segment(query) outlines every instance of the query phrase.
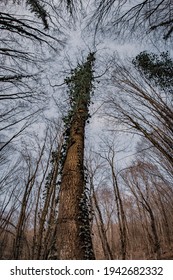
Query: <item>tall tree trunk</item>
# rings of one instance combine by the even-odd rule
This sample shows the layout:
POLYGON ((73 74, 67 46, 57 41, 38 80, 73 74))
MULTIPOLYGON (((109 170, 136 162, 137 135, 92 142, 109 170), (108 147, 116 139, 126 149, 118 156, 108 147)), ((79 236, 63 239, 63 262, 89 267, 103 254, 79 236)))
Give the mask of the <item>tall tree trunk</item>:
POLYGON ((64 152, 65 154, 62 160, 62 175, 60 188, 59 205, 59 209, 56 242, 57 253, 55 259, 67 259, 71 260, 80 259, 94 259, 94 255, 91 236, 89 211, 87 201, 87 195, 85 185, 84 162, 83 164, 84 156, 84 146, 85 124, 88 117, 88 107, 90 103, 90 96, 92 89, 93 72, 92 68, 94 60, 94 54, 90 53, 85 64, 80 65, 72 72, 72 76, 64 81, 68 84, 71 107, 68 117, 65 120, 66 128, 65 139, 66 139, 64 152))

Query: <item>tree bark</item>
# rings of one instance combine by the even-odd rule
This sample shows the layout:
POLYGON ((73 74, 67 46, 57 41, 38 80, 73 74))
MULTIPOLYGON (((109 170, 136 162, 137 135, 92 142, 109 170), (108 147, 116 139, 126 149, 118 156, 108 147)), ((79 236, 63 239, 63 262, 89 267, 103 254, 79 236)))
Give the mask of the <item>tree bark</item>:
POLYGON ((59 199, 59 211, 57 225, 57 238, 56 242, 57 250, 56 249, 57 254, 53 258, 60 259, 67 259, 71 260, 84 259, 94 259, 94 254, 93 250, 90 226, 90 222, 85 184, 84 165, 84 146, 85 124, 88 117, 88 108, 90 101, 90 93, 92 89, 92 67, 94 59, 93 54, 90 54, 87 59, 87 62, 74 70, 75 74, 69 79, 70 97, 73 104, 72 110, 72 115, 70 119, 70 124, 68 128, 68 141, 65 158, 63 165, 59 199))

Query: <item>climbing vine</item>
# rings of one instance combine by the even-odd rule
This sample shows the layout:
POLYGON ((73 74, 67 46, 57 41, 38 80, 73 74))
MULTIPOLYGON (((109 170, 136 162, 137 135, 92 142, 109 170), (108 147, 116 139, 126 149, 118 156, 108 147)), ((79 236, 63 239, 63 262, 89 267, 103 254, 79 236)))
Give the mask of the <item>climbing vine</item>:
MULTIPOLYGON (((71 70, 71 76, 64 80, 68 88, 67 92, 69 97, 70 107, 67 114, 63 119, 64 125, 64 142, 62 146, 60 161, 61 169, 60 173, 62 174, 62 171, 66 157, 67 151, 69 147, 73 142, 71 138, 70 131, 72 125, 79 112, 79 116, 82 117, 85 122, 91 117, 88 109, 90 105, 91 101, 91 97, 93 94, 94 88, 93 81, 94 83, 94 78, 93 74, 94 72, 93 68, 93 64, 95 60, 94 53, 90 53, 87 59, 87 62, 81 65, 80 64, 73 70, 71 70)), ((78 128, 76 126, 76 131, 78 128)))
POLYGON ((84 130, 86 122, 88 122, 90 117, 89 111, 89 107, 91 103, 91 97, 93 93, 94 87, 93 82, 94 84, 94 72, 93 67, 95 59, 94 57, 94 53, 90 53, 87 58, 86 62, 80 65, 80 64, 73 70, 71 70, 71 75, 64 80, 68 88, 67 92, 69 97, 69 101, 70 107, 67 114, 63 119, 64 125, 64 142, 62 148, 60 160, 61 170, 61 174, 63 177, 63 170, 67 155, 70 148, 76 142, 75 154, 75 158, 77 158, 75 167, 74 167, 81 179, 79 189, 77 200, 78 200, 78 210, 77 217, 79 229, 79 234, 80 246, 84 253, 84 259, 93 259, 94 253, 92 247, 90 224, 91 218, 91 214, 89 202, 89 195, 87 187, 87 176, 83 161, 83 150, 84 146, 77 142, 78 135, 80 135, 80 139, 84 139, 84 130))
POLYGON ((80 237, 82 241, 83 245, 81 246, 84 248, 85 254, 84 258, 87 259, 92 259, 93 254, 93 250, 91 240, 91 230, 90 225, 92 218, 93 214, 92 212, 89 198, 90 194, 88 189, 87 188, 85 183, 85 185, 84 192, 82 193, 79 204, 79 209, 80 209, 78 218, 80 222, 80 237))

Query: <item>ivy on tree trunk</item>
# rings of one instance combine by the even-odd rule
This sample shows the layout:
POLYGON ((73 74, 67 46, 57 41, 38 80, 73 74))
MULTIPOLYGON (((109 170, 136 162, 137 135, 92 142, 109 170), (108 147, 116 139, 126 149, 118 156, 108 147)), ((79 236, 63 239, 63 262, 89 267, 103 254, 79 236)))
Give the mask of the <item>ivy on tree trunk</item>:
POLYGON ((74 260, 81 259, 95 259, 94 255, 92 243, 90 224, 90 213, 88 205, 88 199, 86 185, 86 181, 84 169, 84 147, 85 125, 89 115, 88 108, 90 104, 90 99, 93 88, 93 84, 94 76, 93 78, 94 53, 90 53, 87 58, 86 62, 81 65, 78 65, 76 69, 72 70, 71 77, 64 79, 67 85, 71 107, 67 115, 64 119, 65 128, 64 143, 61 158, 61 180, 60 185, 59 208, 56 242, 56 251, 54 247, 54 254, 49 256, 49 258, 74 260))

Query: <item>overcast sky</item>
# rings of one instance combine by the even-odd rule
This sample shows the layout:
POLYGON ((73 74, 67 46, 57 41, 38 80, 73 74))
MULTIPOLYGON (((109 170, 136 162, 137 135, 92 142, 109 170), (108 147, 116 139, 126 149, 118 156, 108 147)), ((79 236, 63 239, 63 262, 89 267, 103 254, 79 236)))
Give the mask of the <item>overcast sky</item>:
MULTIPOLYGON (((49 117, 57 115, 57 107, 53 105, 52 96, 58 100, 61 108, 68 109, 67 102, 66 88, 63 86, 54 86, 62 84, 64 79, 68 74, 71 68, 76 67, 77 62, 80 62, 85 59, 89 52, 96 51, 96 60, 95 75, 101 75, 105 70, 106 65, 113 54, 118 53, 121 58, 130 57, 130 58, 134 57, 143 50, 149 50, 164 51, 165 46, 161 44, 153 45, 151 41, 143 39, 142 42, 128 35, 128 40, 121 40, 112 36, 99 35, 94 36, 95 32, 91 27, 87 28, 87 21, 90 17, 93 10, 92 5, 92 1, 85 1, 86 9, 84 13, 78 15, 75 24, 69 23, 67 18, 66 22, 60 22, 65 25, 63 30, 67 39, 65 47, 59 47, 59 50, 56 55, 48 49, 42 49, 44 56, 44 61, 40 65, 40 71, 43 71, 41 77, 41 82, 43 87, 48 93, 50 97, 45 114, 49 117)), ((104 85, 105 81, 108 77, 107 73, 100 78, 100 84, 96 84, 95 96, 93 98, 94 103, 91 107, 90 111, 92 116, 91 123, 86 129, 89 140, 95 145, 107 130, 107 124, 104 120, 101 109, 102 97, 106 88, 104 85)), ((33 15, 26 10, 24 6, 10 5, 5 6, 0 3, 0 9, 4 9, 6 11, 12 11, 19 15, 33 17, 33 15)), ((128 147, 126 153, 134 153, 134 145, 131 145, 131 148, 128 147)), ((54 32, 54 36, 62 38, 55 26, 54 32)), ((53 20, 58 27, 58 20, 53 14, 53 20)), ((130 138, 126 137, 127 141, 127 147, 131 137, 130 138)), ((39 123, 37 123, 38 127, 43 126, 39 123)), ((124 137, 122 141, 124 145, 124 137)), ((124 157, 124 152, 121 156, 124 157)), ((25 46, 29 48, 32 46, 25 46)), ((64 14, 64 19, 66 15, 64 14)))

